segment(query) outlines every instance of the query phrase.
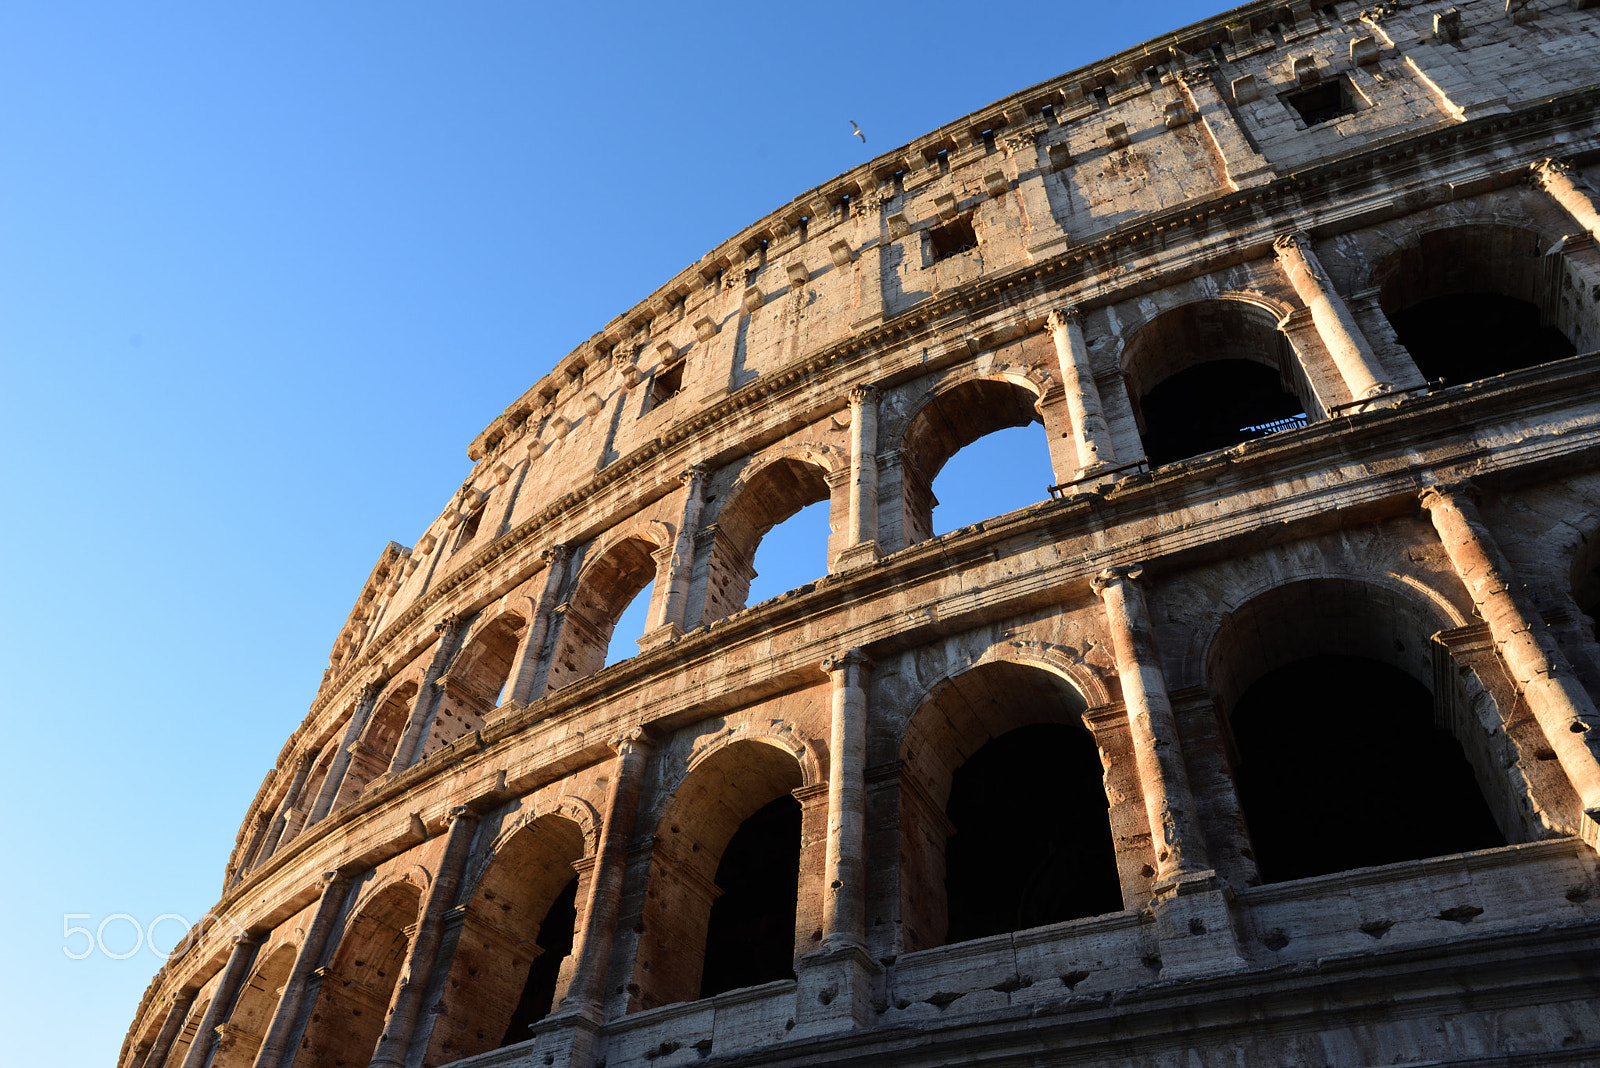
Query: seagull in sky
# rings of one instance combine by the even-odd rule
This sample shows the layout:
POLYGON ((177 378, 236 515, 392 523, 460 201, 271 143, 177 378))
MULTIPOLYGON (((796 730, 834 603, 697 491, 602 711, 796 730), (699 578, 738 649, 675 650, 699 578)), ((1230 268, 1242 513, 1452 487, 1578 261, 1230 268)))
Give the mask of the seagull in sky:
POLYGON ((855 121, 856 120, 850 120, 853 130, 853 135, 859 138, 864 145, 866 142, 866 138, 855 121))

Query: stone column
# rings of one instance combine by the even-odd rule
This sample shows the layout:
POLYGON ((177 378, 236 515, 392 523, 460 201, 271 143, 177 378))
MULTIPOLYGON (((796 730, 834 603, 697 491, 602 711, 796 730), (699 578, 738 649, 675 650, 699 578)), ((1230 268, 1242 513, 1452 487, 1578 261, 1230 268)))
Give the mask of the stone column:
POLYGON ((1154 640, 1154 635, 1143 593, 1135 582, 1143 570, 1137 566, 1106 569, 1092 583, 1105 605, 1135 753, 1135 760, 1156 856, 1156 881, 1209 869, 1195 817, 1195 807, 1178 741, 1178 732, 1154 640))
POLYGON ((598 1025, 603 1017, 604 983, 621 903, 631 838, 651 744, 641 731, 636 730, 609 743, 616 752, 614 773, 611 777, 588 901, 585 906, 582 928, 577 934, 572 952, 576 962, 566 994, 557 1012, 585 1017, 598 1025))
POLYGON ((192 1001, 193 993, 180 991, 170 995, 168 1012, 152 1046, 142 1064, 148 1068, 163 1068, 172 1044, 181 1028, 189 1006, 192 1001))
POLYGON ((876 457, 878 402, 878 390, 870 385, 859 385, 849 391, 851 418, 851 458, 849 490, 849 542, 838 556, 838 567, 842 569, 874 561, 880 556, 877 540, 878 530, 878 467, 876 457))
POLYGON ((683 633, 695 554, 694 549, 704 503, 704 492, 708 468, 698 463, 680 475, 680 481, 687 487, 679 525, 663 576, 666 587, 660 601, 662 611, 656 627, 671 628, 666 633, 675 638, 683 633))
POLYGON ((259 943, 255 936, 244 934, 232 938, 233 948, 213 996, 188 1050, 181 1068, 202 1068, 209 1061, 215 1039, 215 1028, 229 1015, 240 985, 245 977, 254 958, 259 943))
POLYGON ((412 939, 391 1000, 384 1027, 370 1062, 371 1068, 402 1068, 409 1052, 411 1038, 441 940, 445 915, 452 906, 469 856, 472 839, 478 824, 478 816, 467 806, 457 806, 448 813, 449 829, 436 876, 428 886, 416 932, 412 939))
POLYGON ((1513 580, 1509 567, 1483 521, 1467 486, 1433 486, 1422 491, 1421 498, 1457 574, 1470 593, 1519 692, 1523 696, 1579 798, 1582 810, 1580 834, 1592 848, 1600 843, 1600 717, 1592 700, 1577 680, 1531 602, 1513 580))
POLYGON ((1389 392, 1392 386, 1384 379, 1384 369, 1359 329, 1343 300, 1332 285, 1315 254, 1309 236, 1301 230, 1278 237, 1274 243, 1278 261, 1302 301, 1306 304, 1325 347, 1336 365, 1353 400, 1368 400, 1389 392))
POLYGON ((417 694, 411 711, 387 771, 388 775, 395 775, 409 767, 419 741, 428 727, 427 721, 435 700, 435 683, 450 661, 458 637, 466 619, 458 614, 452 614, 434 626, 439 636, 430 666, 417 694))
POLYGON ((281 1068, 287 1044, 295 1027, 312 973, 316 968, 336 919, 342 908, 350 880, 331 870, 323 874, 319 881, 321 894, 313 917, 296 953, 296 957, 255 1059, 253 1068, 281 1068))
POLYGON ((867 750, 867 684, 872 662, 860 649, 852 649, 841 656, 824 661, 822 666, 832 679, 832 718, 829 757, 828 817, 823 924, 823 948, 865 945, 865 773, 867 750))
POLYGON ((358 741, 362 730, 383 688, 384 682, 375 680, 369 683, 361 690, 356 709, 336 752, 332 763, 304 824, 309 827, 326 816, 341 786, 351 758, 350 748, 358 741))
POLYGON ((283 837, 290 810, 296 805, 315 758, 314 752, 302 758, 296 768, 294 777, 275 815, 261 849, 258 853, 254 864, 258 865, 270 857, 276 850, 283 837))
POLYGON ((1596 208, 1595 193, 1584 179, 1565 160, 1545 159, 1534 164, 1531 169, 1531 179, 1534 185, 1548 194, 1596 241, 1600 243, 1600 209, 1596 208))
POLYGON ((538 671, 541 654, 549 632, 552 611, 557 602, 570 555, 566 544, 558 543, 545 550, 543 554, 547 562, 546 582, 538 600, 528 633, 520 649, 510 674, 511 684, 507 701, 525 705, 530 700, 538 671))
POLYGON ((1078 466, 1076 478, 1083 479, 1115 464, 1115 454, 1108 425, 1105 420, 1098 387, 1093 376, 1080 316, 1075 308, 1068 306, 1052 310, 1047 321, 1055 347, 1071 423, 1078 466))

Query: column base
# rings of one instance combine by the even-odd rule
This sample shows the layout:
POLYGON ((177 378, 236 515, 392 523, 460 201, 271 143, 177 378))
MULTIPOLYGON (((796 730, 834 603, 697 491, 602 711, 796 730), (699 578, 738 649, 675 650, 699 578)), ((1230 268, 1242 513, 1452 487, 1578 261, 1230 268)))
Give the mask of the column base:
POLYGON ((547 1065, 551 1068, 593 1068, 600 1052, 601 1023, 583 1011, 569 1009, 553 1013, 531 1026, 532 1042, 522 1063, 537 1065, 547 1065))
POLYGON ((883 969, 860 945, 840 944, 823 948, 802 958, 797 973, 794 1038, 812 1037, 868 1026, 872 1023, 872 999, 883 969))
POLYGON ((1227 887, 1212 870, 1179 873, 1157 880, 1152 887, 1154 896, 1151 903, 1162 962, 1162 978, 1187 978, 1243 971, 1248 965, 1240 953, 1227 898, 1227 887))
POLYGON ((841 571, 876 562, 882 557, 877 542, 873 540, 850 546, 840 551, 835 558, 834 571, 841 571))
POLYGON ((642 653, 648 652, 681 638, 685 632, 675 623, 668 623, 647 632, 636 641, 642 653))
POLYGON ((1580 836, 1583 842, 1593 849, 1600 850, 1600 809, 1584 810, 1580 817, 1580 836))

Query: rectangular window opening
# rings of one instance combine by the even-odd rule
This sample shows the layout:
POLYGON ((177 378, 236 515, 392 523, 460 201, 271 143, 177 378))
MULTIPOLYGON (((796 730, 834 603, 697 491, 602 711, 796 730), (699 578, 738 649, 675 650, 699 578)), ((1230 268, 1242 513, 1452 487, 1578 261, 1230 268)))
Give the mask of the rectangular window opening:
POLYGON ((970 215, 956 219, 945 225, 931 229, 929 235, 934 260, 939 261, 977 248, 977 237, 970 215))
POLYGON ((1353 95, 1341 76, 1323 81, 1301 90, 1285 94, 1283 99, 1294 109, 1308 127, 1314 126, 1357 111, 1353 95))
POLYGON ((672 367, 659 370, 653 378, 651 392, 652 408, 659 406, 677 394, 682 388, 684 362, 680 362, 672 367))

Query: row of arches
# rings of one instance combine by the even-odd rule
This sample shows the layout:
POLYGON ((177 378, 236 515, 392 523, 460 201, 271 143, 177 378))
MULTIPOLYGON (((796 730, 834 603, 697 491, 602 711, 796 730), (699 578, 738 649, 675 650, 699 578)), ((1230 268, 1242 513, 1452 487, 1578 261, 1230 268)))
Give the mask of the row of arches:
MULTIPOLYGON (((1368 277, 1377 284, 1374 299, 1423 379, 1450 384, 1565 357, 1600 340, 1592 303, 1572 298, 1573 276, 1562 255, 1531 229, 1503 224, 1471 224, 1430 231, 1381 260, 1368 277)), ((1129 409, 1148 463, 1160 465, 1326 416, 1329 409, 1309 379, 1286 325, 1264 304, 1218 297, 1162 311, 1128 334, 1118 350, 1129 409)), ((767 592, 791 588, 824 571, 848 543, 847 457, 835 449, 793 450, 742 473, 722 496, 709 502, 699 538, 684 628, 720 619, 744 608, 751 594, 757 553, 775 530, 791 544, 827 542, 825 552, 769 554, 780 577, 767 592)), ((935 481, 957 453, 971 452, 984 472, 976 515, 1038 499, 1043 486, 997 494, 992 487, 1029 451, 1043 473, 1049 456, 1043 388, 1024 376, 977 376, 925 397, 895 433, 880 472, 879 536, 886 551, 934 536, 935 481)), ((633 653, 631 641, 660 623, 647 617, 663 596, 657 579, 675 548, 671 529, 656 523, 591 545, 574 570, 547 647, 530 651, 543 661, 542 693, 575 681, 633 653)), ((418 700, 434 700, 411 678, 386 694, 357 739, 323 746, 298 791, 298 811, 281 811, 247 852, 241 870, 260 863, 310 820, 341 745, 350 749, 347 769, 319 816, 348 804, 393 764, 418 700)), ((509 611, 472 633, 448 665, 437 706, 427 712, 426 735, 405 759, 419 758, 482 726, 506 696, 510 671, 531 631, 529 613, 509 611)))
MULTIPOLYGON (((1480 665, 1463 660, 1442 671, 1440 635, 1464 622, 1444 604, 1389 581, 1314 576, 1274 585, 1235 607, 1199 654, 1204 686, 1173 697, 1211 862, 1237 887, 1522 842, 1550 833, 1519 798, 1502 728, 1485 720, 1480 665)), ((1082 667, 1005 644, 932 682, 903 720, 884 708, 866 777, 878 817, 895 837, 878 841, 869 901, 880 954, 902 953, 1141 907, 1150 892, 1152 849, 1126 739, 1127 715, 1082 667)), ((635 826, 628 899, 618 924, 608 1016, 794 977, 801 958, 817 947, 824 891, 820 876, 827 832, 825 759, 788 727, 732 728, 718 721, 688 751, 650 774, 662 786, 635 826)), ((585 802, 564 797, 516 806, 507 817, 484 820, 451 914, 456 916, 430 981, 423 1064, 435 1066, 522 1041, 567 992, 598 849, 600 817, 585 802)), ((377 1041, 418 922, 430 876, 410 867, 353 891, 323 962, 294 1065, 363 1064, 377 1041)), ((249 1064, 294 958, 293 944, 260 954, 231 1011, 213 1065, 249 1064)))

